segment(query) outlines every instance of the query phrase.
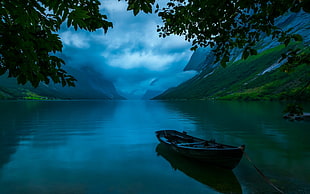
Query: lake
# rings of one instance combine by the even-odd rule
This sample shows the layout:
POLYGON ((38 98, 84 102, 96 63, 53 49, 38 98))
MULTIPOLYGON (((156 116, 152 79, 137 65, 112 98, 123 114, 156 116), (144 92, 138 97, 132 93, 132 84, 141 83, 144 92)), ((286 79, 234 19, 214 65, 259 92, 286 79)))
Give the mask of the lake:
MULTIPOLYGON (((268 177, 271 182, 286 193, 310 193, 310 122, 303 121, 292 122, 282 119, 282 112, 287 104, 276 102, 236 102, 214 101, 61 101, 0 101, 0 194, 67 193, 95 194, 106 193, 155 193, 191 193, 270 193, 275 191, 257 172, 249 161, 244 157, 236 168, 231 171, 212 166, 194 163, 173 153, 161 146, 155 136, 155 131, 162 129, 174 129, 187 132, 191 135, 206 139, 214 139, 219 142, 238 146, 244 144, 248 155, 256 166, 268 177)), ((310 112, 310 104, 305 104, 305 111, 310 112)))

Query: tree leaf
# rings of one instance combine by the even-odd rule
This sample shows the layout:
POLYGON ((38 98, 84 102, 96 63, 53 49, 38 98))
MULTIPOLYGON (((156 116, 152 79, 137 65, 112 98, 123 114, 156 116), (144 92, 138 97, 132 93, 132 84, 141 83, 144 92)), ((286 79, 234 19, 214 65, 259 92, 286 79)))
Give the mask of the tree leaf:
POLYGON ((302 36, 298 34, 294 34, 293 36, 292 34, 292 38, 296 41, 303 41, 303 37, 302 36))
POLYGON ((287 47, 290 42, 290 39, 288 38, 286 39, 285 39, 284 43, 286 47, 287 47))
POLYGON ((250 54, 253 55, 257 55, 257 50, 255 49, 250 49, 250 54))
POLYGON ((247 59, 250 53, 249 54, 248 50, 244 50, 242 54, 242 59, 245 59, 243 60, 247 59))

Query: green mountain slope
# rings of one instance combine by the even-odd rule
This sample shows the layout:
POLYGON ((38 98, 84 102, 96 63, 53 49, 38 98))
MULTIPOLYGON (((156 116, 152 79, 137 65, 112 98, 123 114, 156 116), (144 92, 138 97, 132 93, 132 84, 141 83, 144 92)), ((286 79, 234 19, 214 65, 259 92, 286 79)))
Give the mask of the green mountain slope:
MULTIPOLYGON (((289 48, 302 45, 297 44, 293 44, 288 47, 279 46, 266 50, 258 55, 250 57, 246 60, 241 60, 231 63, 225 68, 218 66, 214 68, 205 68, 196 76, 190 80, 174 88, 168 90, 153 99, 211 99, 244 100, 310 100, 310 64, 302 64, 296 68, 293 72, 286 73, 277 68, 280 64, 278 62, 281 57, 281 53, 289 48)), ((309 46, 303 49, 303 52, 310 52, 309 46)))

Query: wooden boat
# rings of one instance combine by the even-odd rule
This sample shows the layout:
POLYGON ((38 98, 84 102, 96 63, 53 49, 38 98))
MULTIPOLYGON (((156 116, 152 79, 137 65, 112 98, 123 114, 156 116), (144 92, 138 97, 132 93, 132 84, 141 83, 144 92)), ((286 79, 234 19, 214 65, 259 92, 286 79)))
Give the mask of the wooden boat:
POLYGON ((184 156, 198 161, 216 165, 222 167, 229 169, 232 169, 236 167, 240 161, 242 157, 245 146, 243 145, 239 147, 218 143, 213 140, 209 141, 188 135, 186 132, 180 132, 173 130, 161 130, 156 132, 156 136, 160 142, 168 146, 173 150, 178 153, 184 156))

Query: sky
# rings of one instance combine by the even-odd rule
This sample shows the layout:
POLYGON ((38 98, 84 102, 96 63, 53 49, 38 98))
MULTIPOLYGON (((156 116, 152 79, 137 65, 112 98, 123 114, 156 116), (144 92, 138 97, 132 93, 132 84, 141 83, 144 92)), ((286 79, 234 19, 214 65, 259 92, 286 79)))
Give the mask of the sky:
POLYGON ((155 14, 148 14, 140 13, 135 17, 132 11, 127 11, 127 5, 125 1, 109 0, 103 0, 101 7, 101 12, 107 15, 109 21, 113 22, 113 27, 108 30, 106 35, 103 30, 98 30, 94 32, 89 32, 82 30, 75 31, 71 28, 62 29, 60 36, 64 44, 63 53, 66 57, 66 64, 69 66, 91 66, 97 71, 102 73, 105 78, 113 82, 118 92, 125 97, 130 99, 142 97, 147 90, 163 91, 171 87, 173 87, 194 76, 197 73, 193 71, 182 72, 192 55, 191 44, 179 36, 172 36, 164 38, 160 38, 156 26, 161 24, 161 19, 155 14))

